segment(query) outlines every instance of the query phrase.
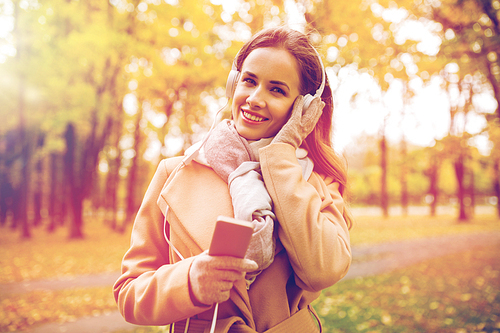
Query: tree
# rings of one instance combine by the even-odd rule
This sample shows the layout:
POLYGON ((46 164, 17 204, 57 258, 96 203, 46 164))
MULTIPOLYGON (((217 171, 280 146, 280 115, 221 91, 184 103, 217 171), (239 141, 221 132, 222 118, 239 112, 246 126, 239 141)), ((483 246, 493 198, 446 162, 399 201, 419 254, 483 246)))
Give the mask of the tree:
MULTIPOLYGON (((442 26, 441 37, 443 43, 437 56, 445 62, 458 64, 462 77, 468 74, 474 77, 479 75, 485 81, 482 85, 483 94, 491 94, 496 101, 496 109, 487 111, 496 114, 496 118, 487 117, 489 123, 495 119, 500 118, 500 60, 497 53, 500 48, 500 41, 497 37, 500 35, 499 14, 500 7, 497 1, 483 0, 448 0, 440 2, 440 6, 436 6, 429 2, 424 1, 418 6, 408 6, 415 14, 433 20, 442 26)), ((498 172, 492 175, 494 184, 499 183, 498 172)), ((460 163, 457 161, 457 175, 462 173, 460 163)), ((488 130, 494 129, 496 126, 488 126, 488 130)), ((490 139, 496 136, 490 133, 490 139)), ((462 212, 458 219, 463 219, 462 212)), ((497 198, 500 198, 500 193, 497 193, 497 198)))
POLYGON ((440 169, 441 163, 441 152, 442 142, 436 142, 434 146, 426 149, 429 162, 428 167, 425 173, 429 180, 428 198, 427 202, 429 203, 430 209, 430 216, 434 217, 436 214, 437 205, 439 201, 439 196, 440 192, 438 184, 439 184, 440 169))
MULTIPOLYGON (((489 80, 495 101, 500 102, 500 60, 497 53, 500 48, 500 41, 498 37, 500 33, 500 27, 498 15, 500 8, 497 2, 488 0, 446 0, 439 7, 431 6, 426 7, 429 17, 443 26, 443 45, 440 54, 449 58, 460 60, 460 66, 468 66, 471 74, 476 71, 480 72, 489 80)), ((500 118, 500 109, 498 103, 495 114, 500 118)))
POLYGON ((491 163, 493 183, 492 184, 492 190, 496 197, 496 204, 498 217, 500 217, 500 120, 494 120, 489 122, 489 127, 488 132, 490 135, 490 139, 493 143, 491 155, 492 165, 491 163))
POLYGON ((385 124, 381 130, 380 138, 379 142, 380 148, 380 162, 381 176, 380 180, 381 184, 380 205, 382 209, 383 215, 386 219, 389 215, 389 198, 387 186, 387 166, 388 156, 387 141, 385 133, 385 124))
POLYGON ((138 208, 137 198, 136 188, 137 190, 138 180, 139 156, 142 150, 141 147, 143 143, 142 135, 141 122, 143 113, 142 111, 142 107, 139 107, 137 112, 133 134, 133 148, 134 153, 131 159, 131 165, 128 171, 128 175, 126 191, 125 216, 125 225, 129 224, 133 221, 136 212, 138 208))

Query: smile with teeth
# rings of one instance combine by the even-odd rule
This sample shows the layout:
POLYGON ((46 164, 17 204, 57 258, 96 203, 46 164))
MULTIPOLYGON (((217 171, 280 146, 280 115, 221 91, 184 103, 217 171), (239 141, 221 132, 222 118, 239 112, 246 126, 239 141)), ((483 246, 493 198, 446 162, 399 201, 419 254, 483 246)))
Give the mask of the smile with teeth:
POLYGON ((256 122, 260 122, 268 119, 266 118, 265 118, 251 114, 245 111, 242 111, 243 116, 248 119, 256 122))

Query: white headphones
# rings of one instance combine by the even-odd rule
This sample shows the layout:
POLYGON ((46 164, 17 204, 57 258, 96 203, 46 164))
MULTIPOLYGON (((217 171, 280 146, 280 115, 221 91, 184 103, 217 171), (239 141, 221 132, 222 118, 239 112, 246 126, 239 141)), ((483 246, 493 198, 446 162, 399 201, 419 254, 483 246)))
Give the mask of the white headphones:
MULTIPOLYGON (((228 76, 226 87, 226 98, 233 98, 234 93, 241 73, 237 70, 236 65, 236 61, 238 54, 233 62, 232 68, 228 76)), ((305 110, 309 107, 313 100, 317 97, 321 97, 326 83, 326 75, 323 63, 319 54, 315 48, 313 48, 316 53, 321 66, 322 72, 322 82, 320 86, 316 92, 314 96, 308 94, 304 96, 304 100, 303 109, 305 110)))

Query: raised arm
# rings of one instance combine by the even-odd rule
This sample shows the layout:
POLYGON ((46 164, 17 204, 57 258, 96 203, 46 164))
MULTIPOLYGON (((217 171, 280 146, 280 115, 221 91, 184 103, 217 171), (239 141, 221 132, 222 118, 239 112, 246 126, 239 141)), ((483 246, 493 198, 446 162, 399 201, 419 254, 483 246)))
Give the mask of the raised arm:
POLYGON ((313 173, 308 181, 303 178, 301 168, 295 156, 295 148, 291 145, 284 143, 274 143, 259 150, 262 173, 265 183, 274 205, 274 211, 277 217, 279 224, 278 234, 281 242, 286 250, 295 273, 297 285, 305 290, 314 291, 319 291, 334 284, 346 274, 351 262, 351 254, 348 228, 343 216, 343 212, 345 205, 339 191, 339 184, 331 179, 313 173))

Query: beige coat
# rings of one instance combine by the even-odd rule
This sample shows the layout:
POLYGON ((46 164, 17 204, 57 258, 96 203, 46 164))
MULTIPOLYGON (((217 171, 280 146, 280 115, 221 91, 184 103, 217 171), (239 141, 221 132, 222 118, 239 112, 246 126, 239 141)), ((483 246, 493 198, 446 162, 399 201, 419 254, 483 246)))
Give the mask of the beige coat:
MULTIPOLYGON (((261 170, 265 184, 274 204, 274 210, 279 223, 277 230, 279 238, 274 263, 260 274, 247 291, 244 280, 235 284, 229 300, 219 305, 218 319, 238 315, 253 329, 262 332, 274 326, 308 305, 320 294, 321 290, 334 284, 346 274, 351 262, 351 254, 348 229, 342 215, 345 206, 338 189, 339 184, 314 172, 309 179, 305 181, 293 147, 287 144, 277 143, 260 149, 261 170)), ((190 266, 195 256, 208 249, 216 218, 220 215, 233 216, 231 201, 227 185, 211 168, 193 161, 168 178, 180 161, 178 157, 161 162, 147 191, 135 221, 131 238, 131 245, 122 262, 122 274, 113 288, 119 309, 126 320, 135 324, 156 326, 165 325, 190 317, 212 320, 213 308, 195 306, 190 297, 188 275, 190 266), (164 222, 161 214, 167 210, 167 232, 174 245, 186 259, 182 261, 169 247, 164 238, 164 222)))

